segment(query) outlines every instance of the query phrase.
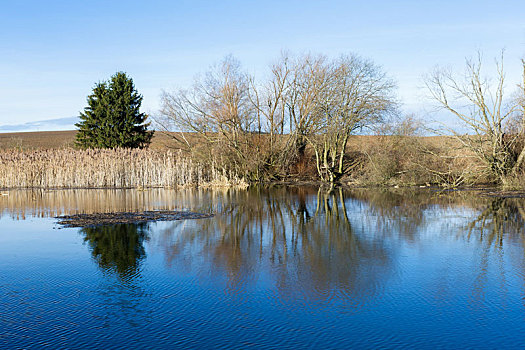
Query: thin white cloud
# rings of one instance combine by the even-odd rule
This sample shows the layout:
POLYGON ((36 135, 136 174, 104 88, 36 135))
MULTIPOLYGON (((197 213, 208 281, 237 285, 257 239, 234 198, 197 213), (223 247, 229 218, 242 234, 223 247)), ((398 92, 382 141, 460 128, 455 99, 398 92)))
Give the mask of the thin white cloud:
POLYGON ((21 124, 9 125, 0 125, 0 132, 4 133, 11 132, 20 132, 43 131, 73 130, 77 128, 73 125, 79 121, 78 117, 69 117, 65 118, 61 118, 29 122, 21 124))

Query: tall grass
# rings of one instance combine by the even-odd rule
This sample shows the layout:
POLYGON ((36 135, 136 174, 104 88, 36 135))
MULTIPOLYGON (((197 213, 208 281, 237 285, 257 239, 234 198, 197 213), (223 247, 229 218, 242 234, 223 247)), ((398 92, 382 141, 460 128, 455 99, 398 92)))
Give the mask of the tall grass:
POLYGON ((247 187, 246 181, 224 171, 220 171, 216 165, 205 166, 184 156, 180 152, 131 149, 93 150, 57 149, 59 150, 43 150, 25 151, 9 150, 0 152, 0 188, 136 188, 159 187, 175 188, 183 186, 200 187, 247 187))

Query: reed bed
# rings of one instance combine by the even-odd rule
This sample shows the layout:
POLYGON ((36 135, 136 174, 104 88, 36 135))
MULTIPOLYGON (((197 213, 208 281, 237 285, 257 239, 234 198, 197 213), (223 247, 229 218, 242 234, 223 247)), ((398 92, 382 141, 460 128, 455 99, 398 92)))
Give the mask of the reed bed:
POLYGON ((9 150, 0 152, 0 188, 141 188, 162 187, 167 188, 190 187, 246 187, 247 183, 241 178, 218 169, 216 165, 205 166, 194 161, 179 152, 138 149, 99 149, 93 150, 56 149, 54 150, 41 150, 25 151, 9 150))

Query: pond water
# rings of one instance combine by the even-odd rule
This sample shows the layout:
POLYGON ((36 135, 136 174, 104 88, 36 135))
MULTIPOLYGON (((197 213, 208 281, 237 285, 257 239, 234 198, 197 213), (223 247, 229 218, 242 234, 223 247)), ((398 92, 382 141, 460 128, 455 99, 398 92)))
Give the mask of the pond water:
POLYGON ((253 188, 246 191, 156 190, 143 191, 123 190, 13 191, 0 199, 0 349, 29 348, 84 348, 99 349, 122 348, 316 348, 525 348, 525 202, 520 199, 489 198, 467 191, 445 193, 429 189, 416 191, 338 190, 329 193, 313 188, 253 188), (213 218, 142 224, 126 224, 85 228, 61 228, 53 217, 65 214, 149 210, 160 209, 188 210, 215 214, 213 218))

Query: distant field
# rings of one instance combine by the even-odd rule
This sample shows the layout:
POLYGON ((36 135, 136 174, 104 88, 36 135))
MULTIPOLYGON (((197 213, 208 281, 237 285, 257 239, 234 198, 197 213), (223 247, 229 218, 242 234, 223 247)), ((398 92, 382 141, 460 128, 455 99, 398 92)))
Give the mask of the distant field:
MULTIPOLYGON (((30 132, 4 133, 0 133, 0 149, 22 149, 26 150, 37 149, 56 149, 73 147, 76 133, 75 129, 67 131, 52 131, 30 132)), ((384 142, 383 138, 376 136, 354 136, 349 140, 348 147, 349 150, 358 150, 364 147, 384 142)), ((155 132, 150 148, 155 150, 159 150, 176 147, 176 143, 165 132, 155 132)), ((450 138, 440 136, 422 137, 428 145, 443 146, 454 148, 458 147, 457 141, 450 138)))
MULTIPOLYGON (((52 131, 30 132, 0 133, 0 149, 52 149, 73 147, 74 143, 75 137, 77 131, 73 130, 67 131, 52 131)), ((152 149, 163 149, 168 147, 172 142, 168 136, 162 133, 158 132, 154 135, 151 146, 152 149)))

